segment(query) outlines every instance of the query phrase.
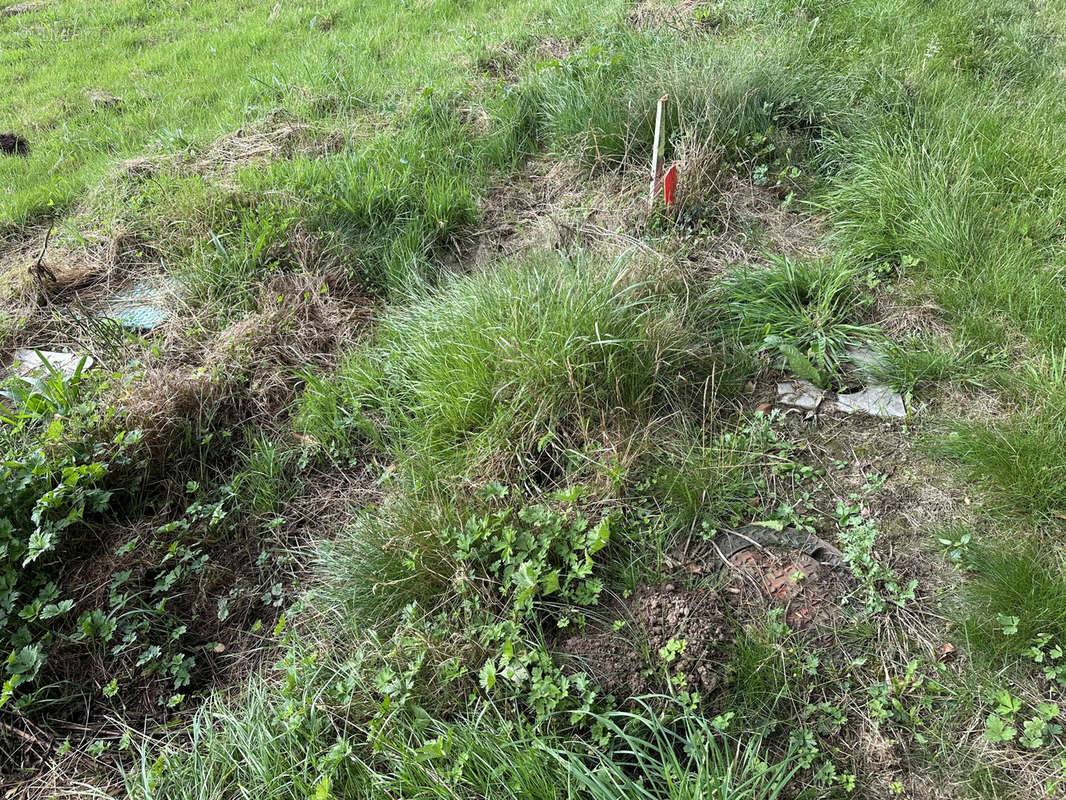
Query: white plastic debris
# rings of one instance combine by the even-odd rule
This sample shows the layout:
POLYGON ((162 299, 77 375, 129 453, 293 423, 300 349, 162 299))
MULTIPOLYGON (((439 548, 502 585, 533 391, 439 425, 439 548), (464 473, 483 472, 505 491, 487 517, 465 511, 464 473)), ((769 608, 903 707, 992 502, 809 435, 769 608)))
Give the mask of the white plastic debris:
POLYGON ((825 398, 825 392, 806 380, 797 380, 777 384, 778 403, 808 411, 816 411, 825 398))
POLYGON ((858 392, 838 395, 836 399, 836 405, 839 410, 851 413, 859 412, 883 418, 892 418, 897 419, 906 417, 906 409, 902 396, 886 386, 872 386, 858 392))
POLYGON ((14 374, 19 377, 29 379, 44 378, 51 374, 48 364, 66 379, 72 377, 78 372, 79 366, 84 358, 83 370, 90 368, 94 362, 92 357, 88 354, 38 350, 32 349, 20 349, 14 353, 14 374))

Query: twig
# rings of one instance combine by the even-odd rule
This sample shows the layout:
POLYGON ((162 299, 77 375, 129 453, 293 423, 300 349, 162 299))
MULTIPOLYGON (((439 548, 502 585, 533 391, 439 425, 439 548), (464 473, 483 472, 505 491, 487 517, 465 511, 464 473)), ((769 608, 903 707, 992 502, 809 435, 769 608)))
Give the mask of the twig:
POLYGON ((52 282, 57 283, 58 281, 55 275, 44 263, 44 257, 54 229, 54 224, 47 231, 42 248, 31 270, 36 281, 40 295, 40 298, 47 302, 47 296, 44 290, 43 281, 43 276, 46 275, 52 282))

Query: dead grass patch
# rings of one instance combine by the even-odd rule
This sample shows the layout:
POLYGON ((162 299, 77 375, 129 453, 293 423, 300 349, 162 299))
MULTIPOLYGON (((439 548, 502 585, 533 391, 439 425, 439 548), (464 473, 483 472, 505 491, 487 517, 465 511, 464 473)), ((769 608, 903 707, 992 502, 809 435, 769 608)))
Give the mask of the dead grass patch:
POLYGON ((181 440, 183 431, 256 420, 267 426, 276 425, 285 415, 302 381, 298 373, 307 368, 327 369, 332 367, 339 351, 362 334, 372 317, 374 304, 340 276, 302 273, 275 277, 262 287, 257 311, 233 323, 203 342, 190 342, 182 333, 174 331, 160 358, 115 403, 126 411, 125 426, 143 431, 148 446, 161 461, 181 440))
POLYGON ((43 0, 36 2, 28 2, 16 3, 5 6, 0 12, 0 16, 6 17, 10 17, 34 11, 44 7, 49 4, 43 0))
POLYGON ((564 251, 594 244, 600 249, 619 251, 642 244, 633 234, 644 225, 649 213, 646 204, 639 203, 640 189, 632 174, 615 172, 593 173, 575 162, 541 159, 530 163, 524 176, 503 180, 491 187, 479 203, 478 223, 455 240, 447 259, 454 268, 481 269, 496 261, 536 248, 549 248, 564 251))
POLYGON ((711 6, 705 0, 639 0, 628 16, 628 22, 635 27, 645 29, 670 28, 685 34, 701 33, 713 29, 717 24, 715 15, 700 13, 711 6))
POLYGON ((339 152, 343 149, 346 139, 344 132, 337 130, 325 130, 289 119, 287 111, 277 110, 260 121, 222 136, 215 140, 203 153, 184 162, 184 168, 195 173, 216 178, 223 182, 231 181, 239 169, 250 166, 263 166, 279 160, 292 158, 299 155, 320 156, 339 152))

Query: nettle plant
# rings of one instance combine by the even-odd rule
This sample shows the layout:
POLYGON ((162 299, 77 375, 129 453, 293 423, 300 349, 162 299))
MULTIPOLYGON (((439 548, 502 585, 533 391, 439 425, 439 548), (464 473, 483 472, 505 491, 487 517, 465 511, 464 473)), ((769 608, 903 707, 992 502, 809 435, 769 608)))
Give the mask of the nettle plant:
POLYGON ((31 683, 42 668, 59 619, 70 613, 75 601, 62 595, 57 583, 64 534, 87 516, 105 511, 113 498, 105 480, 110 473, 129 464, 132 451, 141 436, 135 432, 118 432, 111 440, 100 441, 78 434, 82 427, 97 428, 102 420, 94 403, 81 401, 81 369, 68 379, 53 370, 45 378, 9 383, 14 410, 0 412, 0 446, 4 454, 0 467, 0 648, 6 651, 0 696, 0 707, 12 699, 17 689, 31 683))
POLYGON ((529 708, 536 723, 546 723, 560 712, 568 712, 573 725, 588 719, 597 695, 584 674, 566 674, 557 664, 537 633, 549 625, 557 628, 584 624, 582 608, 596 604, 605 584, 596 574, 597 554, 610 543, 611 516, 593 519, 581 510, 586 491, 580 487, 568 488, 530 502, 510 502, 511 489, 494 483, 481 491, 487 510, 439 533, 455 568, 454 601, 447 610, 427 618, 420 609, 410 605, 375 678, 376 687, 383 697, 382 720, 399 707, 417 705, 416 689, 431 674, 443 692, 468 692, 465 701, 475 706, 486 697, 519 703, 529 708), (426 643, 453 643, 463 640, 464 657, 447 657, 435 662, 426 643))

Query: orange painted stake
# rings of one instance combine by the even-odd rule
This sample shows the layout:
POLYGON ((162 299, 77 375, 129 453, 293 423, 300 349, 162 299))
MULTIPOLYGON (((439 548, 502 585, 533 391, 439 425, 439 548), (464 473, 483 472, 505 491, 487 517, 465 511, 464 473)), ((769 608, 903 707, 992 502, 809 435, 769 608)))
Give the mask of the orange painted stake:
POLYGON ((678 178, 677 162, 672 164, 663 177, 663 192, 665 205, 668 209, 674 206, 676 198, 676 190, 678 178))

